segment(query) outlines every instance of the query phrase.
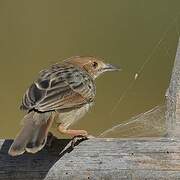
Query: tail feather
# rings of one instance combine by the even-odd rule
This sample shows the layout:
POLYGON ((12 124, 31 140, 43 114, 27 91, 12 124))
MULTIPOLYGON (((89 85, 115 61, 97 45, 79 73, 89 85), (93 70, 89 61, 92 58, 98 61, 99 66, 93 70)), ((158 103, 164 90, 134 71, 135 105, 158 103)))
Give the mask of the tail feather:
POLYGON ((23 127, 15 139, 13 143, 10 148, 8 153, 13 156, 21 155, 22 154, 26 151, 31 153, 35 153, 42 149, 44 146, 46 142, 48 131, 53 121, 52 112, 40 113, 32 111, 31 112, 27 114, 24 118, 24 123, 23 127))
POLYGON ((39 130, 35 132, 37 134, 34 134, 33 138, 28 143, 26 146, 26 148, 25 148, 27 152, 34 153, 38 152, 39 151, 43 148, 46 143, 48 132, 49 128, 50 128, 53 121, 52 122, 52 118, 50 118, 50 120, 49 118, 45 124, 42 124, 41 128, 37 129, 39 130))

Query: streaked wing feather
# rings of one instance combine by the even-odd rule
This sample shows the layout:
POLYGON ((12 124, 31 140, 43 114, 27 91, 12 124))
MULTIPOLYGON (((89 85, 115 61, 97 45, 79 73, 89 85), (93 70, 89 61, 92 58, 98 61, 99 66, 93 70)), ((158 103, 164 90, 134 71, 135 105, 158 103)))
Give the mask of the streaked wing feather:
POLYGON ((50 102, 50 103, 43 104, 43 103, 39 105, 38 110, 41 111, 58 110, 62 110, 74 108, 81 107, 82 105, 87 103, 86 99, 84 98, 80 95, 76 93, 72 93, 74 94, 68 95, 62 99, 58 99, 50 102))
POLYGON ((94 83, 92 79, 86 72, 79 68, 69 64, 57 64, 48 69, 40 72, 40 75, 38 79, 28 90, 25 95, 23 99, 23 105, 28 108, 34 108, 40 111, 61 110, 61 109, 74 108, 78 107, 82 105, 90 102, 94 99, 95 95, 95 87, 94 83))

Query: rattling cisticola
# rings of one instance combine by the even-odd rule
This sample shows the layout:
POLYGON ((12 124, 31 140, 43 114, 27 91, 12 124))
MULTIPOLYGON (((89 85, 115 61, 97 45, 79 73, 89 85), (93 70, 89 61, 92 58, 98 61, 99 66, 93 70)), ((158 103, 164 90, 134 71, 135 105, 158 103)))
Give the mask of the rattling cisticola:
POLYGON ((72 137, 80 135, 82 136, 86 136, 89 134, 84 130, 72 130, 67 128, 86 114, 94 101, 96 92, 95 79, 104 72, 111 71, 119 70, 120 69, 110 64, 104 63, 101 59, 93 57, 87 57, 75 56, 67 59, 60 63, 54 64, 50 68, 40 71, 38 78, 32 84, 27 90, 24 95, 22 101, 21 109, 27 112, 23 119, 23 126, 21 130, 15 139, 10 148, 8 153, 13 156, 16 156, 22 154, 26 151, 31 153, 35 153, 41 150, 44 146, 46 142, 49 129, 53 123, 54 119, 57 119, 58 128, 59 132, 72 136, 72 137))

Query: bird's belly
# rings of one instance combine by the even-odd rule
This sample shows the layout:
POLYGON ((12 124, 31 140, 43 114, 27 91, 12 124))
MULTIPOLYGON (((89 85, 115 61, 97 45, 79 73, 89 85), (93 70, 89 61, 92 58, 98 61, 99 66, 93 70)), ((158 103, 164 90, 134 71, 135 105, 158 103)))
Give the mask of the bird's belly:
POLYGON ((78 121, 77 120, 81 119, 88 111, 89 109, 92 105, 92 102, 91 104, 87 104, 83 106, 80 108, 72 110, 68 112, 63 112, 59 113, 57 119, 56 118, 56 123, 61 124, 63 124, 64 127, 67 128, 74 123, 78 121))

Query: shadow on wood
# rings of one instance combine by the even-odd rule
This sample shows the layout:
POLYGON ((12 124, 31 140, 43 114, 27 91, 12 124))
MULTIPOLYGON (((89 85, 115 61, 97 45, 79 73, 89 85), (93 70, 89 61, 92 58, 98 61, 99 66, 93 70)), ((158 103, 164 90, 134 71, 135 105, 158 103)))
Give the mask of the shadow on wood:
MULTIPOLYGON (((49 138, 45 147, 39 152, 35 154, 25 153, 22 155, 14 157, 11 157, 8 153, 9 148, 11 145, 13 141, 11 140, 5 140, 0 142, 0 166, 1 172, 0 179, 20 179, 24 178, 27 180, 28 178, 32 180, 33 179, 40 179, 38 180, 44 179, 49 171, 54 165, 57 161, 61 159, 66 153, 70 153, 73 149, 71 146, 71 140, 69 139, 58 139, 54 137, 47 137, 49 138), (49 140, 51 140, 51 146, 47 145, 49 144, 49 140), (33 175, 32 177, 32 173, 33 171, 33 175), (22 174, 23 171, 23 176, 22 174)), ((76 146, 82 141, 77 141, 74 146, 76 146)))

